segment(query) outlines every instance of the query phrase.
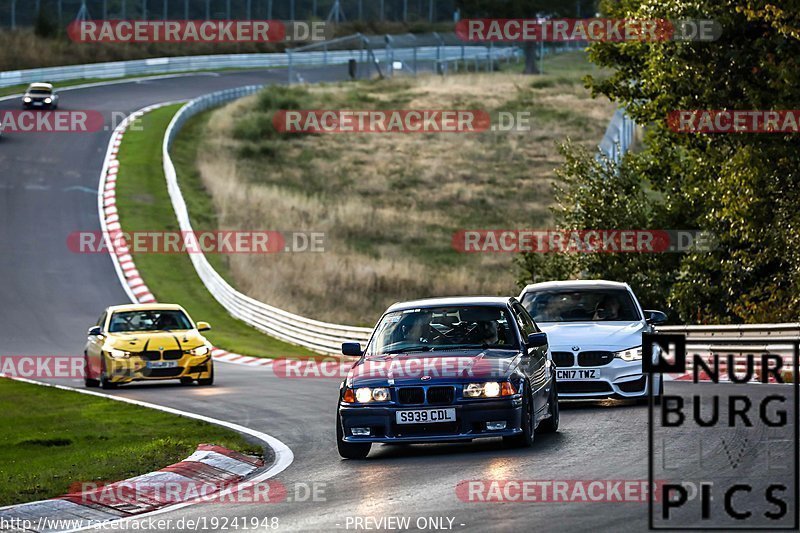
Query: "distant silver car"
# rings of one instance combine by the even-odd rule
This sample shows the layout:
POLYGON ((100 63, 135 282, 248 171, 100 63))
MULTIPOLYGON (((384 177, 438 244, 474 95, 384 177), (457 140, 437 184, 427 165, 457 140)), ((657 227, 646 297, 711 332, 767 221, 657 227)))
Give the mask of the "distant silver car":
POLYGON ((54 90, 52 84, 46 83, 31 83, 23 96, 22 103, 24 109, 58 109, 59 96, 54 90))
MULTIPOLYGON (((663 311, 643 310, 631 288, 625 283, 597 280, 576 280, 570 281, 547 282, 528 285, 522 292, 519 299, 538 325, 548 336, 552 356, 557 368, 560 399, 647 399, 647 376, 642 369, 642 332, 653 332, 653 325, 665 322, 667 318, 663 311)), ((660 396, 664 390, 662 376, 655 375, 653 385, 654 395, 660 396)))

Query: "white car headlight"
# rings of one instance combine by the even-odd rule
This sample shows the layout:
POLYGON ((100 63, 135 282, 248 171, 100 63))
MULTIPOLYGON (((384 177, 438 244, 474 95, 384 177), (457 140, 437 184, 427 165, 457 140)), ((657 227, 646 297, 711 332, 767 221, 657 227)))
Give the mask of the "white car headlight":
POLYGON ((24 97, 24 100, 22 100, 26 103, 29 103, 33 100, 29 97, 24 97))
POLYGON ((615 353, 615 357, 616 357, 628 362, 634 361, 638 361, 642 359, 642 346, 637 346, 629 349, 620 351, 615 353))
POLYGON ((48 97, 49 98, 45 98, 44 101, 47 105, 48 104, 52 103, 52 99, 48 97))
POLYGON ((210 348, 207 346, 203 345, 190 350, 189 351, 190 354, 196 356, 201 356, 206 355, 210 352, 210 348))
POLYGON ((118 359, 123 358, 129 358, 130 356, 130 352, 125 351, 112 348, 108 352, 111 357, 114 358, 118 359))

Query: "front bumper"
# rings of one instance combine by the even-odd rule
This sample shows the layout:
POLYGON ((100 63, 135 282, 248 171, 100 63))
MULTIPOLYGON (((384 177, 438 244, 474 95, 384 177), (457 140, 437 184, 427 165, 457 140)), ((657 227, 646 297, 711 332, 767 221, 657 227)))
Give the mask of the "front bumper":
POLYGON ((24 109, 53 109, 56 104, 55 102, 47 103, 43 101, 39 101, 35 100, 29 103, 23 102, 24 109))
POLYGON ((344 433, 343 440, 347 442, 394 443, 414 443, 464 441, 480 438, 511 436, 521 433, 522 398, 517 395, 506 399, 465 401, 447 405, 399 405, 395 404, 378 406, 358 405, 339 403, 339 415, 344 433), (395 412, 403 410, 422 410, 454 408, 456 412, 456 422, 419 424, 397 424, 395 412), (506 430, 486 430, 486 422, 506 421, 506 430), (353 436, 351 430, 355 427, 369 427, 372 433, 368 436, 353 436))
MULTIPOLYGON (((649 376, 643 373, 641 361, 626 362, 619 359, 615 359, 606 365, 589 367, 582 366, 558 367, 558 395, 560 399, 604 399, 608 398, 623 399, 634 399, 647 397, 647 391, 649 376), (568 372, 577 371, 576 375, 581 371, 594 370, 599 377, 591 379, 571 379, 563 375, 568 372)), ((656 376, 652 389, 657 392, 661 377, 656 376)))
POLYGON ((189 377, 193 379, 205 379, 210 377, 213 363, 210 354, 199 356, 186 354, 178 360, 169 361, 170 365, 174 362, 174 366, 162 368, 150 368, 147 363, 159 363, 163 361, 150 361, 140 356, 133 355, 128 358, 113 358, 105 356, 107 373, 110 381, 114 383, 128 383, 134 381, 165 380, 189 377))

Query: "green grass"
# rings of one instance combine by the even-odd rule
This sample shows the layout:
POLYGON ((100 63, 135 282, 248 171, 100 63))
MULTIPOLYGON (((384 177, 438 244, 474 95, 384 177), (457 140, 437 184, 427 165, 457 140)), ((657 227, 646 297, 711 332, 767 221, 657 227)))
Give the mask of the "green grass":
POLYGON ((67 493, 72 483, 117 481, 159 469, 184 459, 201 443, 214 444, 253 455, 262 455, 261 446, 249 443, 237 433, 211 424, 119 402, 5 379, 0 379, 0 462, 0 506, 54 497, 67 493))
MULTIPOLYGON (((232 317, 207 291, 186 254, 160 254, 134 253, 133 258, 141 275, 158 301, 181 304, 194 319, 211 322, 213 329, 204 335, 216 346, 236 353, 262 357, 307 356, 312 355, 308 350, 272 338, 232 317)), ((161 150, 163 136, 168 124, 181 104, 161 108, 145 115, 126 134, 119 153, 120 169, 117 184, 117 203, 122 227, 126 232, 143 231, 180 231, 169 199, 162 167, 161 150)), ((180 170, 181 189, 199 229, 216 228, 212 205, 196 174, 180 170)), ((196 121, 192 121, 181 136, 182 142, 176 150, 180 162, 194 161, 197 143, 192 142, 193 135, 198 135, 196 121)), ((223 257, 209 255, 212 264, 225 273, 223 257)))

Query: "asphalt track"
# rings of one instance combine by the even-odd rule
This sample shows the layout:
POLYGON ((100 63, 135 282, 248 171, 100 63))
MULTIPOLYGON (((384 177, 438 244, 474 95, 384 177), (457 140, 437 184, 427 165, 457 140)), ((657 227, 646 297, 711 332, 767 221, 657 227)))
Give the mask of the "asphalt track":
MULTIPOLYGON (((417 518, 443 517, 451 530, 642 531, 648 528, 647 503, 489 503, 461 501, 455 487, 464 480, 646 480, 648 476, 648 407, 619 402, 564 405, 559 434, 538 437, 531 450, 507 450, 495 439, 470 443, 415 446, 376 446, 366 461, 341 461, 335 448, 334 419, 337 379, 293 380, 275 377, 270 370, 219 363, 215 387, 206 388, 156 383, 119 388, 114 394, 189 411, 247 426, 277 437, 293 450, 295 462, 275 479, 288 488, 291 500, 269 504, 205 504, 162 513, 160 519, 215 517, 222 522, 207 530, 222 530, 223 521, 244 517, 278 517, 281 531, 366 530, 354 527, 356 518, 410 517, 413 527, 417 518), (299 501, 295 495, 316 483, 319 496, 313 501, 299 501)), ((88 328, 107 305, 128 301, 107 255, 74 254, 67 249, 65 236, 71 231, 98 231, 96 188, 110 130, 93 133, 71 134, 13 134, 0 139, 0 355, 80 355, 88 328)), ((711 481, 716 489, 742 480, 757 486, 776 479, 788 485, 789 514, 796 512, 793 472, 793 426, 798 414, 789 404, 789 425, 781 429, 743 428, 706 430, 691 424, 662 439, 682 468, 669 474, 669 479, 711 481), (691 461, 702 442, 701 460, 691 461)), ((225 88, 286 80, 284 71, 271 70, 193 76, 75 90, 62 94, 61 108, 127 113, 154 103, 189 98, 225 88)), ((746 391, 757 407, 758 399, 777 390, 770 386, 699 385, 667 383, 666 394, 720 393, 724 396, 746 391)), ((346 67, 303 71, 307 82, 342 79, 346 67)), ((757 509, 771 509, 756 492, 736 502, 757 509)), ((723 496, 714 494, 714 520, 699 525, 716 525, 723 496)), ((390 530, 386 523, 360 523, 375 530, 390 530)), ((18 101, 4 101, 0 108, 17 108, 18 101)), ((791 387, 776 389, 791 397, 791 387)), ((65 385, 81 386, 80 382, 60 381, 65 385)), ((705 410, 711 399, 701 400, 705 410)))

